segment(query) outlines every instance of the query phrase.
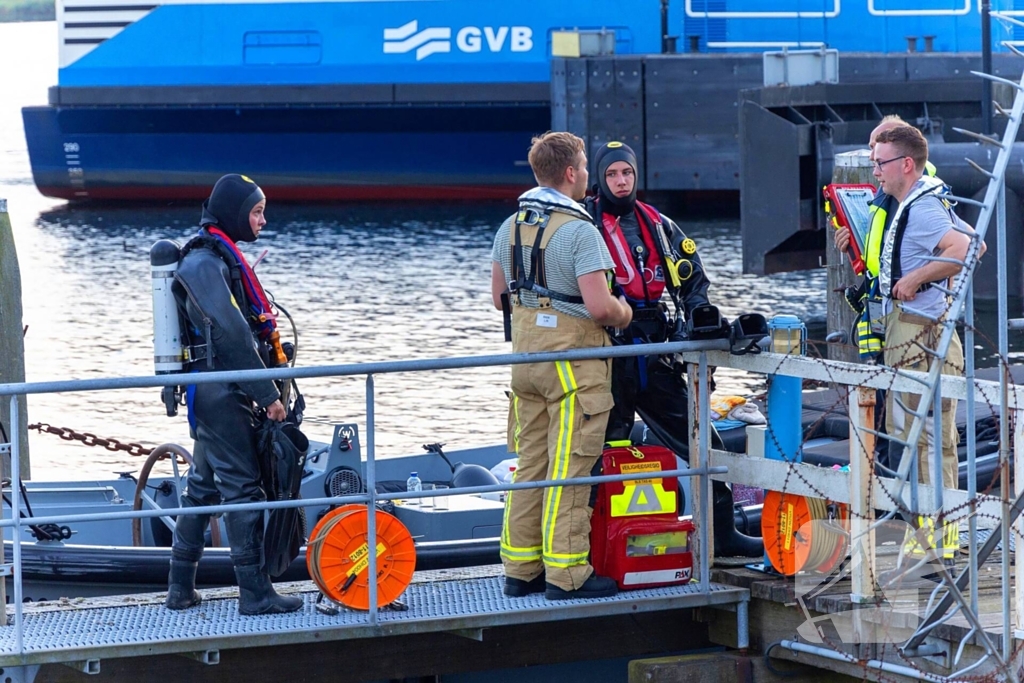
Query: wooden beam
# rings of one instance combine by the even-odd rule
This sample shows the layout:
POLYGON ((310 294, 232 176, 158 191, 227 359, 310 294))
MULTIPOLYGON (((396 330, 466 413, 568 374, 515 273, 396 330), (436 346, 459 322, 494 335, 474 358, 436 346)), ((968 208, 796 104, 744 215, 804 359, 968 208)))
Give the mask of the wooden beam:
POLYGON ((849 443, 850 457, 849 490, 850 501, 851 565, 851 600, 855 603, 875 602, 874 582, 872 578, 876 575, 874 532, 870 527, 874 519, 874 509, 871 499, 871 481, 874 471, 875 436, 863 429, 875 430, 876 389, 861 387, 849 394, 850 435, 849 443))
MULTIPOLYGON (((849 473, 809 464, 767 460, 762 457, 711 449, 711 467, 729 467, 728 473, 712 475, 712 479, 801 495, 826 498, 835 502, 850 503, 849 473)), ((871 505, 877 510, 891 511, 897 508, 893 495, 896 485, 896 479, 874 476, 872 480, 871 505)), ((999 499, 991 496, 979 496, 978 514, 994 520, 1002 517, 1002 508, 999 499)), ((952 489, 944 489, 944 504, 953 507, 966 507, 967 491, 952 489)), ((918 484, 919 496, 922 500, 929 500, 932 493, 931 485, 918 484)))
MULTIPOLYGON (((867 387, 920 394, 924 388, 922 382, 927 380, 927 373, 902 370, 899 376, 892 369, 879 366, 830 361, 789 354, 778 354, 766 352, 736 356, 724 351, 706 351, 709 364, 718 367, 727 367, 762 374, 777 374, 800 377, 830 383, 867 387)), ((975 380, 975 401, 986 403, 994 408, 1000 405, 999 382, 975 380)), ((942 397, 961 399, 966 399, 966 380, 963 376, 941 375, 942 397)), ((1010 385, 1008 402, 1011 407, 1024 405, 1024 385, 1010 385)), ((697 363, 701 352, 685 352, 679 355, 688 363, 697 363)))

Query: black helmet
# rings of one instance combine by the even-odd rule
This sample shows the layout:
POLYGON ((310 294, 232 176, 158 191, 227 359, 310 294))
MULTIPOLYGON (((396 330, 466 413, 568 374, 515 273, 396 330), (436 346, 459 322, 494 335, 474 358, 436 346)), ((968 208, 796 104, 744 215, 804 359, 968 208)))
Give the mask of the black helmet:
POLYGON ((229 174, 220 178, 214 186, 210 196, 203 204, 201 227, 212 225, 222 230, 235 242, 251 242, 257 240, 249 221, 249 215, 255 205, 265 199, 265 195, 256 183, 246 176, 237 174, 229 174))
POLYGON ((482 466, 474 464, 465 464, 458 461, 454 467, 451 483, 453 488, 458 488, 482 486, 498 485, 499 481, 489 470, 482 466))

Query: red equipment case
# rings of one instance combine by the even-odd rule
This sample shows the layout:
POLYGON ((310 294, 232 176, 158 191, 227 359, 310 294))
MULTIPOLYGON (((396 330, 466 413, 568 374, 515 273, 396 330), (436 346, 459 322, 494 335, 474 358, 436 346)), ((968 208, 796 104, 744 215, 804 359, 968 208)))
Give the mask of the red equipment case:
POLYGON ((602 463, 604 475, 651 473, 652 478, 600 484, 592 522, 591 541, 591 558, 596 574, 613 578, 622 590, 689 583, 693 564, 690 541, 695 526, 690 520, 680 521, 678 517, 678 483, 676 477, 659 478, 657 473, 677 469, 676 455, 662 446, 628 446, 608 447, 604 450, 602 463))
POLYGON ((862 275, 866 268, 863 255, 867 236, 870 230, 871 215, 870 204, 876 192, 876 188, 869 184, 828 184, 823 189, 825 211, 833 228, 837 230, 845 226, 851 230, 851 238, 847 253, 855 274, 862 275))

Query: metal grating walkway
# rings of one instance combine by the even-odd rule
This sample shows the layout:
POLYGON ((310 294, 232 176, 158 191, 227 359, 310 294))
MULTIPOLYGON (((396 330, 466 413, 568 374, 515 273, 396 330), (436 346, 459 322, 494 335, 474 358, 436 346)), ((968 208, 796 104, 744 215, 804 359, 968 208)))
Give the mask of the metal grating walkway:
POLYGON ((367 613, 342 610, 334 617, 316 611, 314 604, 317 593, 310 582, 283 585, 281 592, 303 595, 304 609, 291 614, 248 617, 238 615, 234 589, 205 591, 203 604, 180 613, 162 608, 162 593, 122 598, 131 604, 117 604, 114 598, 27 607, 24 614, 24 654, 18 656, 15 626, 0 629, 0 667, 175 653, 199 653, 225 649, 430 632, 461 631, 465 635, 479 628, 711 605, 733 605, 749 601, 749 590, 714 583, 705 595, 700 584, 625 592, 613 598, 548 602, 541 594, 514 599, 502 595, 502 577, 481 572, 461 578, 449 571, 433 577, 417 577, 400 599, 410 608, 406 611, 380 610, 376 627, 369 625, 367 613))

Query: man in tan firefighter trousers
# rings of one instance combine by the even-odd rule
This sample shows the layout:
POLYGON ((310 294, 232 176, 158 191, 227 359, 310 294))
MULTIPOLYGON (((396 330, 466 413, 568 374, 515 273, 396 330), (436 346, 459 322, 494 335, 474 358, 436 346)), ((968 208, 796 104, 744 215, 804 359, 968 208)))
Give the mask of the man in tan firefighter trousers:
MULTIPOLYGON (((548 352, 607 346, 610 342, 604 326, 623 327, 631 321, 631 307, 611 295, 607 275, 614 262, 585 209, 577 202, 585 196, 588 174, 583 140, 569 133, 549 133, 534 139, 528 158, 539 186, 521 195, 518 212, 505 221, 494 238, 491 297, 496 308, 510 310, 513 352, 548 352)), ((612 406, 610 362, 604 359, 513 365, 508 437, 509 450, 518 455, 515 483, 588 477, 601 455, 608 416, 612 406)), ((613 596, 617 589, 612 579, 595 575, 589 562, 591 505, 589 485, 513 491, 507 495, 501 544, 506 596, 519 597, 543 591, 549 600, 613 596)))
MULTIPOLYGON (((883 191, 899 203, 885 236, 879 259, 879 283, 885 315, 885 364, 890 367, 927 372, 943 328, 936 323, 948 314, 950 279, 959 273, 968 255, 973 228, 958 218, 942 195, 947 191, 941 180, 923 174, 928 154, 928 142, 918 129, 904 124, 876 134, 874 175, 883 191)), ((941 398, 941 434, 932 433, 932 417, 929 411, 917 447, 919 481, 955 490, 958 486, 958 436, 955 420, 956 399, 941 398), (933 471, 932 449, 941 453, 941 471, 933 471)), ((959 523, 946 520, 938 534, 935 519, 921 515, 916 539, 907 545, 913 555, 925 555, 922 545, 936 549, 946 564, 952 566, 959 546, 959 523)), ((895 432, 903 442, 909 439, 914 412, 925 413, 928 409, 919 405, 920 396, 900 391, 890 402, 895 432)), ((943 374, 960 375, 965 367, 961 343, 954 332, 944 361, 943 374)), ((978 257, 986 250, 982 242, 978 257)))

